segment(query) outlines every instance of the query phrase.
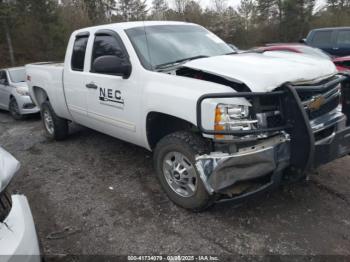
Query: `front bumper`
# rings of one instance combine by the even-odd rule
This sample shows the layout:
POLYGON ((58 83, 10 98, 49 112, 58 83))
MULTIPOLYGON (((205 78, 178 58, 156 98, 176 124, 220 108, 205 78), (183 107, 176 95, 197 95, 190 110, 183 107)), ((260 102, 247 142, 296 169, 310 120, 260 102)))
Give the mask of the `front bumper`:
POLYGON ((27 262, 40 262, 40 254, 38 240, 32 215, 26 196, 14 195, 12 198, 12 208, 8 216, 3 223, 0 223, 0 251, 1 261, 8 262, 16 261, 27 262))
POLYGON ((39 107, 36 106, 31 99, 30 96, 18 96, 16 100, 17 100, 18 106, 21 114, 24 115, 31 114, 35 114, 39 112, 41 112, 40 111, 39 107))
MULTIPOLYGON (((246 150, 233 154, 213 153, 209 155, 198 156, 196 159, 196 166, 202 180, 207 190, 210 194, 219 193, 227 193, 227 190, 243 182, 252 182, 260 178, 266 178, 265 182, 246 195, 253 195, 268 188, 278 186, 282 181, 283 171, 290 167, 290 160, 291 156, 290 147, 290 141, 288 137, 281 136, 271 139, 254 147, 254 149, 246 150)), ((328 163, 345 156, 350 153, 350 125, 337 130, 328 137, 317 142, 316 141, 312 164, 309 169, 315 168, 328 163)), ((347 118, 343 118, 337 125, 342 127, 347 118)))
POLYGON ((252 93, 218 94, 206 95, 199 99, 197 109, 198 119, 198 125, 202 133, 209 135, 233 135, 237 137, 252 134, 261 134, 276 131, 281 134, 276 138, 268 139, 246 150, 239 150, 236 154, 213 153, 209 155, 200 156, 196 157, 196 167, 207 190, 211 194, 228 195, 232 200, 243 199, 278 185, 287 178, 294 181, 305 175, 305 172, 350 154, 350 128, 349 123, 350 115, 348 111, 350 107, 350 96, 343 91, 343 108, 338 108, 314 118, 309 117, 296 89, 304 90, 323 90, 339 84, 345 78, 340 78, 324 85, 313 87, 297 87, 290 85, 284 86, 285 91, 278 91, 273 94, 252 93), (204 129, 200 120, 201 112, 201 104, 204 99, 238 97, 240 96, 247 97, 271 96, 280 97, 283 111, 287 125, 274 128, 246 131, 223 131, 219 132, 204 129), (293 172, 284 172, 288 170, 293 172))
POLYGON ((197 156, 196 166, 202 180, 208 192, 212 194, 222 192, 238 183, 245 181, 245 182, 277 173, 279 173, 289 166, 290 150, 289 139, 285 136, 279 136, 263 142, 253 148, 244 149, 237 153, 233 154, 215 153, 209 155, 197 156))

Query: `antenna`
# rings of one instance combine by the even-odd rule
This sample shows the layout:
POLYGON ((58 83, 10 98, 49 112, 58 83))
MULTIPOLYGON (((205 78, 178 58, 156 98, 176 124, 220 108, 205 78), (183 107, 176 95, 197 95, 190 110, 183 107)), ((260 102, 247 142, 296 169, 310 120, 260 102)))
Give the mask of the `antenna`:
POLYGON ((153 63, 152 64, 152 59, 150 51, 149 40, 148 42, 147 28, 145 24, 145 21, 143 21, 144 31, 146 41, 148 56, 149 56, 149 60, 152 70, 154 70, 153 63))

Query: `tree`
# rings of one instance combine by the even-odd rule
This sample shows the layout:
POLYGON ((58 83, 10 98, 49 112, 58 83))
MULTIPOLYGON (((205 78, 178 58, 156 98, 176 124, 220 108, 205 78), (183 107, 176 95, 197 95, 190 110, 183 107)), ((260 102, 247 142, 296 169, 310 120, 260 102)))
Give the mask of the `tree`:
POLYGON ((10 26, 11 22, 10 21, 14 16, 14 8, 13 4, 9 1, 1 0, 0 3, 0 22, 3 28, 7 44, 10 62, 13 67, 16 63, 12 41, 12 38, 10 30, 10 26))
POLYGON ((122 18, 124 21, 141 20, 145 20, 147 15, 147 7, 146 0, 118 0, 116 9, 118 13, 122 18))
POLYGON ((186 7, 188 4, 190 0, 174 0, 175 13, 176 12, 180 14, 184 14, 186 7))
POLYGON ((159 20, 164 20, 166 16, 166 14, 169 9, 169 7, 166 1, 164 0, 153 0, 152 3, 152 19, 159 20))
POLYGON ((95 24, 100 24, 109 21, 112 16, 112 14, 115 10, 115 0, 82 0, 85 7, 88 13, 89 19, 95 24))
POLYGON ((227 11, 228 3, 227 5, 227 0, 215 0, 213 1, 214 9, 217 13, 221 13, 225 12, 226 9, 227 11))

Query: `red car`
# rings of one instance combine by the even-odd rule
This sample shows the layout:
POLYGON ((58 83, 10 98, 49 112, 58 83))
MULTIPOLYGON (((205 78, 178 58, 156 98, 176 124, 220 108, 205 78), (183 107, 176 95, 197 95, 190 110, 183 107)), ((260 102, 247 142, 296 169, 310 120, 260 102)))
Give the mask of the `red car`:
POLYGON ((272 44, 262 47, 254 48, 253 51, 263 52, 270 51, 282 51, 306 54, 319 57, 322 58, 331 59, 335 64, 340 72, 350 72, 350 56, 344 57, 339 57, 335 58, 329 55, 320 49, 301 44, 272 44))
POLYGON ((338 70, 341 72, 350 72, 350 56, 345 56, 347 57, 340 57, 333 59, 333 61, 336 65, 338 70))

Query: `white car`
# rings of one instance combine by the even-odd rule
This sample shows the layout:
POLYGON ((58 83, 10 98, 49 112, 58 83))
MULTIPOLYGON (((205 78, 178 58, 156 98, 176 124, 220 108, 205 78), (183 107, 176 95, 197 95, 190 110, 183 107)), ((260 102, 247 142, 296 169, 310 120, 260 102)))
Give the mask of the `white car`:
POLYGON ((11 155, 0 147, 0 261, 9 262, 7 261, 40 262, 40 254, 38 240, 32 215, 26 196, 21 195, 9 195, 6 189, 14 175, 16 174, 20 167, 19 162, 11 155))
POLYGON ((40 110, 32 101, 29 95, 25 77, 26 77, 25 71, 25 67, 14 68, 4 69, 0 70, 0 109, 8 110, 11 114, 13 118, 20 121, 23 117, 25 115, 38 113, 40 110))
POLYGON ((34 64, 26 66, 27 79, 32 99, 41 109, 45 129, 49 137, 60 141, 68 136, 69 122, 74 122, 153 151, 155 171, 164 190, 177 205, 193 210, 202 210, 217 201, 240 201, 259 194, 286 181, 304 177, 306 171, 347 155, 350 151, 350 126, 346 125, 350 98, 341 89, 341 84, 347 77, 338 74, 333 61, 285 52, 249 53, 233 54, 232 48, 216 35, 198 25, 178 22, 165 22, 150 21, 113 24, 81 29, 73 33, 69 41, 64 64, 34 64), (340 106, 340 96, 344 102, 343 111, 340 106))

